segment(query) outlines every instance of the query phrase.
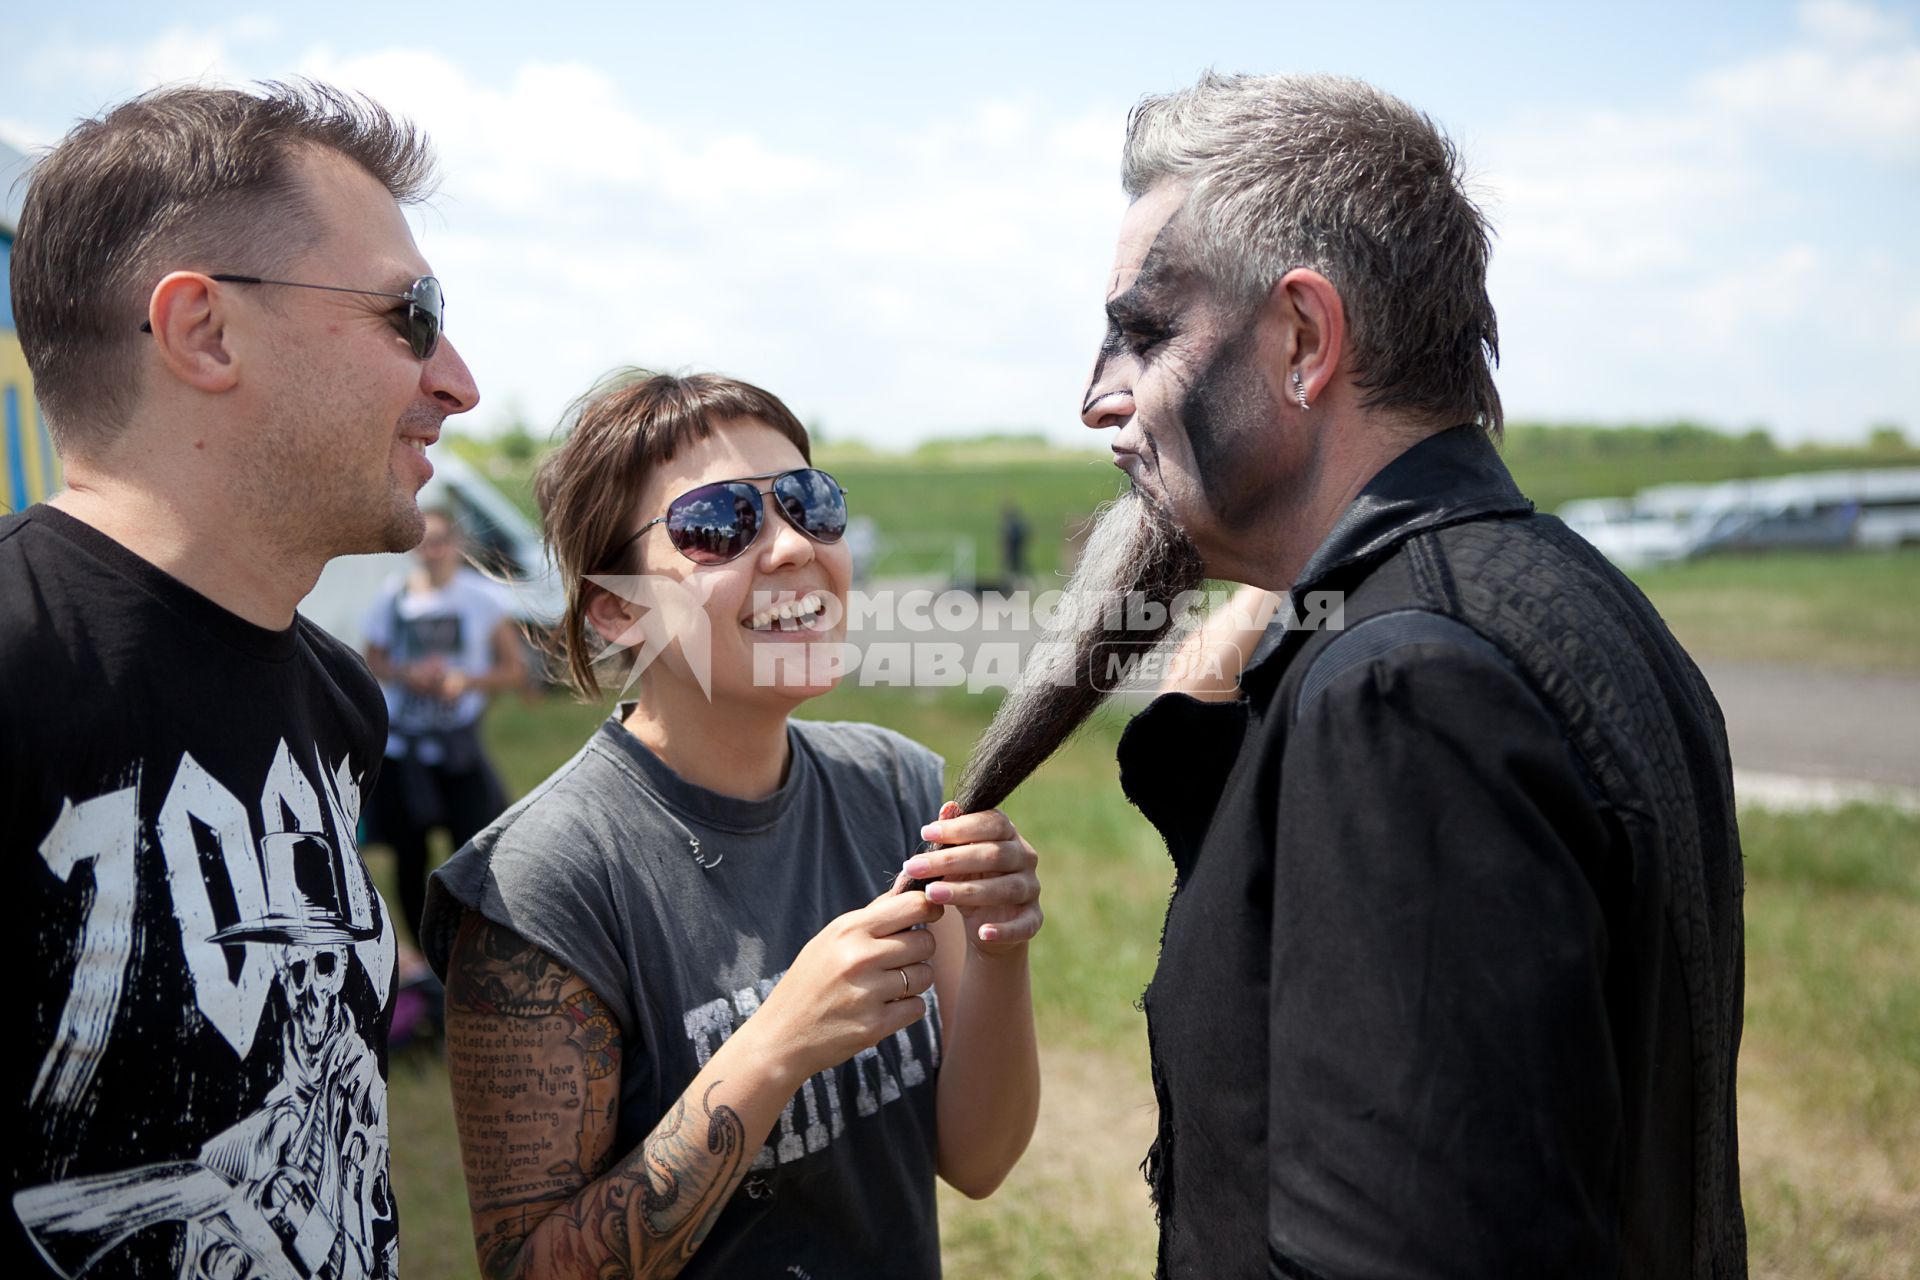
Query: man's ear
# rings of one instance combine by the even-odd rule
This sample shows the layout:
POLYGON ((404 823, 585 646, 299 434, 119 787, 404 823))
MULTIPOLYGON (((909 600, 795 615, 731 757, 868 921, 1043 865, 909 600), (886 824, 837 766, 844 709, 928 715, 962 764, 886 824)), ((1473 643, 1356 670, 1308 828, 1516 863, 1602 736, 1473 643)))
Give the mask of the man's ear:
POLYGON ((1270 324, 1279 340, 1276 346, 1285 366, 1277 371, 1285 384, 1287 403, 1295 403, 1302 393, 1312 405, 1334 380, 1343 360, 1346 335, 1344 305, 1337 290, 1322 274, 1308 268, 1294 268, 1272 286, 1265 304, 1263 320, 1270 324))
POLYGON ((203 273, 181 271, 168 274, 155 287, 149 299, 148 320, 154 351, 170 375, 193 388, 215 395, 229 390, 238 383, 239 365, 229 330, 230 312, 220 286, 203 273))

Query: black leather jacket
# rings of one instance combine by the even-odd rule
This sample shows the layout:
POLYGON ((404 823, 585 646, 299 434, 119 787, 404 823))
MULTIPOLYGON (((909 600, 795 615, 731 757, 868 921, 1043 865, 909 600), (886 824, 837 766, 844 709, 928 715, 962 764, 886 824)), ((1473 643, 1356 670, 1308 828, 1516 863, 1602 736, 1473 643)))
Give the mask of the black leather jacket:
POLYGON ((1735 1067, 1742 1012, 1742 873, 1723 720, 1702 678, 1641 593, 1556 518, 1534 514, 1482 432, 1462 426, 1416 444, 1371 481, 1313 557, 1295 592, 1342 590, 1348 642, 1302 702, 1307 673, 1343 632, 1274 630, 1253 655, 1237 702, 1205 704, 1177 695, 1158 699, 1130 725, 1120 747, 1123 788, 1166 837, 1177 875, 1157 972, 1145 996, 1161 1123, 1147 1166, 1161 1217, 1160 1273, 1179 1277, 1731 1277, 1747 1272, 1736 1154, 1735 1067), (1361 623, 1414 612, 1464 641, 1417 637, 1361 653, 1361 623))

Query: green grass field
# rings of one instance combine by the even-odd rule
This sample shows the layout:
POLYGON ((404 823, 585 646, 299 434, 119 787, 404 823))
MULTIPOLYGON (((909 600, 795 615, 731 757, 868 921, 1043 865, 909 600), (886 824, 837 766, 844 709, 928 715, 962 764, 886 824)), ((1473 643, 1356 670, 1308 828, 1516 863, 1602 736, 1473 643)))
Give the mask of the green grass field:
MULTIPOLYGON (((814 458, 847 486, 851 510, 874 519, 883 537, 883 552, 877 574, 955 573, 957 542, 966 541, 977 574, 991 578, 1001 573, 999 524, 1004 506, 1017 505, 1029 526, 1028 558, 1033 572, 1044 575, 1058 569, 1068 534, 1125 485, 1101 439, 1089 431, 1085 448, 1065 448, 1022 436, 933 441, 908 452, 882 452, 858 445, 824 443, 814 458)), ((1655 428, 1548 427, 1516 423, 1509 427, 1502 453, 1522 490, 1543 510, 1551 511, 1578 497, 1625 496, 1655 484, 1748 478, 1845 467, 1920 466, 1920 449, 1885 441, 1866 447, 1779 448, 1762 436, 1726 436, 1681 424, 1655 428)), ((531 516, 530 457, 505 455, 494 443, 453 435, 454 446, 483 467, 531 516)))
POLYGON ((1742 814, 1747 866, 1747 1009, 1740 1075, 1743 1183, 1756 1275, 1803 1277, 1910 1277, 1920 1273, 1920 817, 1857 806, 1838 815, 1742 814))
MULTIPOLYGON (((1748 996, 1740 1084, 1743 1180, 1756 1276, 1867 1279, 1920 1275, 1920 817, 1860 806, 1837 814, 1792 815, 1746 810, 1748 996)), ((1095 1277, 1151 1274, 1153 1227, 1137 1165, 1154 1128, 1142 1019, 1133 1006, 1153 967, 1171 872, 1156 835, 1118 794, 1112 757, 1120 713, 1107 711, 1006 805, 1042 854, 1049 922, 1033 953, 1046 1094, 1032 1150, 998 1196, 979 1204, 942 1194, 942 1248, 952 1276, 1095 1277)), ((1920 548, 1880 555, 1793 555, 1700 561, 1635 575, 1695 656, 1920 674, 1920 548)), ((1042 574, 1058 565, 1065 531, 1118 489, 1121 479, 1101 453, 1056 450, 1015 439, 949 443, 902 456, 831 446, 820 455, 892 544, 880 573, 952 572, 954 538, 972 539, 980 573, 996 573, 1001 506, 1019 504, 1032 531, 1031 561, 1042 574)), ((1801 453, 1691 432, 1547 435, 1515 429, 1507 456, 1524 489, 1548 510, 1575 496, 1629 493, 1648 484, 1916 460, 1910 448, 1801 453)), ((394 1064, 394 1147, 409 1277, 471 1275, 471 1254, 444 1071, 434 1058, 415 1056, 394 1064)), ((954 691, 843 689, 809 706, 809 716, 877 720, 935 747, 958 769, 992 704, 954 691)), ((603 713, 558 699, 500 703, 488 733, 513 793, 524 792, 576 749, 603 713)), ((525 460, 493 471, 523 503, 525 460)))
MULTIPOLYGON (((1795 816, 1749 811, 1742 816, 1748 863, 1748 1002, 1741 1082, 1744 1177, 1756 1277, 1910 1277, 1920 1265, 1920 817, 1858 807, 1835 815, 1795 816)), ((1105 713, 1006 805, 1042 854, 1049 922, 1033 953, 1046 1085, 1040 1128, 1030 1152, 1001 1193, 981 1204, 943 1193, 942 1246, 952 1276, 1099 1277, 1151 1274, 1152 1225, 1137 1166, 1153 1128, 1142 1019, 1132 1005, 1152 970, 1171 871, 1155 834, 1117 793, 1112 755, 1121 720, 1105 713)), ((407 1274, 418 1279, 472 1274, 463 1195, 443 1067, 429 1056, 398 1059, 393 1070, 395 1174, 404 1214, 407 1274)), ((987 699, 901 690, 843 689, 809 706, 810 716, 881 721, 930 744, 956 768, 991 709, 987 699)), ((572 752, 599 719, 599 710, 554 700, 501 703, 490 718, 489 736, 514 790, 524 790, 572 752)))
POLYGON ((1121 492, 1127 481, 1105 455, 1038 450, 1028 458, 986 456, 929 460, 915 455, 834 457, 829 449, 826 464, 847 490, 850 509, 873 518, 883 536, 883 552, 875 574, 954 573, 955 541, 969 541, 979 576, 993 578, 1002 573, 1000 531, 1003 507, 1017 505, 1029 529, 1028 556, 1031 572, 1048 576, 1060 568, 1067 539, 1102 504, 1121 492))
POLYGON ((1634 576, 1680 639, 1696 657, 1869 671, 1920 673, 1920 545, 1894 551, 1778 554, 1715 557, 1637 572, 1634 576))
POLYGON ((1825 470, 1920 465, 1920 451, 1902 441, 1880 438, 1865 446, 1804 446, 1790 449, 1777 446, 1762 432, 1736 436, 1682 424, 1653 427, 1601 427, 1570 425, 1509 424, 1502 451, 1520 487, 1543 510, 1553 511, 1576 497, 1625 497, 1656 484, 1717 482, 1825 470))
MULTIPOLYGON (((1892 551, 1783 553, 1721 556, 1639 571, 1633 575, 1695 657, 1891 672, 1920 672, 1920 545, 1892 551)), ((999 572, 998 527, 1003 503, 1018 503, 1032 531, 1029 558, 1042 583, 1060 566, 1066 533, 1115 492, 1123 478, 1100 458, 1030 448, 1025 457, 1005 448, 970 458, 856 455, 832 464, 855 509, 873 515, 888 544, 877 574, 954 573, 956 540, 971 540, 981 575, 999 572)), ((503 484, 525 500, 510 472, 503 484)))

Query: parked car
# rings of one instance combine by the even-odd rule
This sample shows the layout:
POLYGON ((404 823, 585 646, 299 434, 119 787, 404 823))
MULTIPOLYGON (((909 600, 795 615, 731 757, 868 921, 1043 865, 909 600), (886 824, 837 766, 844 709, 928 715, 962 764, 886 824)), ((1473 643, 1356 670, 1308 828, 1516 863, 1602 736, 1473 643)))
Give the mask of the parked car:
POLYGON ((1623 567, 1636 567, 1713 553, 1857 547, 1883 549, 1920 540, 1920 468, 1890 468, 1877 470, 1820 472, 1702 485, 1666 485, 1649 488, 1632 498, 1581 499, 1561 507, 1560 516, 1568 525, 1623 567))
POLYGON ((1565 504, 1558 513, 1563 521, 1618 565, 1629 568, 1684 559, 1692 551, 1695 540, 1690 517, 1639 508, 1633 500, 1621 498, 1581 499, 1565 504))

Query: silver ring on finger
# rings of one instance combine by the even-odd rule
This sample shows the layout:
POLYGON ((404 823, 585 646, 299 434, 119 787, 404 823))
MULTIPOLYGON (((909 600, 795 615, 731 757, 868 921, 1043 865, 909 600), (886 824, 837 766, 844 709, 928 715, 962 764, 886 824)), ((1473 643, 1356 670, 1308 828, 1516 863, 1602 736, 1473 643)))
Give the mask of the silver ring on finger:
POLYGON ((902 979, 903 987, 903 998, 911 994, 911 985, 904 966, 896 971, 902 979))

